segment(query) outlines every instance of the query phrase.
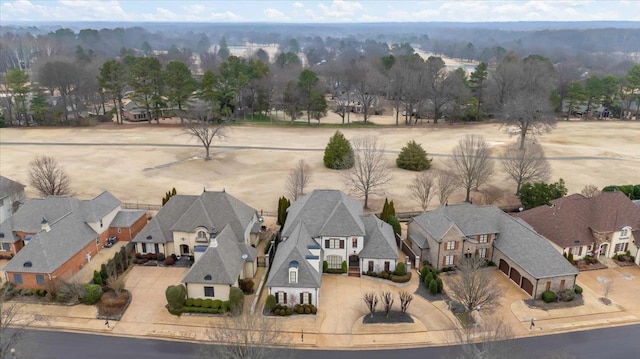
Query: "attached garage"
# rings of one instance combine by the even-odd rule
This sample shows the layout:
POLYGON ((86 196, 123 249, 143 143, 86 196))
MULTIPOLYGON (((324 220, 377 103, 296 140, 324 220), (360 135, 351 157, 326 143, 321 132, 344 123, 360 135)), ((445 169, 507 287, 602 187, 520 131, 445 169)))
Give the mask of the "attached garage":
POLYGON ((511 268, 511 272, 509 276, 512 281, 513 281, 520 286, 522 276, 521 275, 517 269, 513 268, 511 268))
POLYGON ((506 275, 508 276, 509 274, 509 268, 510 268, 508 264, 507 264, 505 260, 501 259, 500 260, 499 265, 499 269, 506 275))
POLYGON ((521 288, 531 295, 533 295, 534 288, 533 284, 528 278, 524 277, 522 279, 521 288))

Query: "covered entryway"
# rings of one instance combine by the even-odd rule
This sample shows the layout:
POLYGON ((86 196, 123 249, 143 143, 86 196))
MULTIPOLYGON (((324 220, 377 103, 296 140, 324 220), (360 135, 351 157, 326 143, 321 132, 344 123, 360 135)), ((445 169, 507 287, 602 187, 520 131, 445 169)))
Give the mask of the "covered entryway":
POLYGON ((349 258, 349 267, 359 267, 359 256, 357 255, 350 255, 349 258))
POLYGON ((181 244, 183 245, 180 245, 180 251, 181 255, 190 255, 189 246, 185 244, 181 244))
POLYGON ((533 292, 534 288, 533 284, 530 280, 525 277, 522 277, 522 281, 521 288, 527 292, 529 294, 533 296, 533 292))

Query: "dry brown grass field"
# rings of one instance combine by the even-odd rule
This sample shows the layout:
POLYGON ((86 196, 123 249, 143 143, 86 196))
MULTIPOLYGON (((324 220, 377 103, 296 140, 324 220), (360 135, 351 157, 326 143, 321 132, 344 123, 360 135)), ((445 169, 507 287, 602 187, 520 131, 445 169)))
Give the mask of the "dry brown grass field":
MULTIPOLYGON (((159 204, 165 192, 175 187, 180 194, 198 194, 205 188, 209 190, 225 190, 259 210, 275 211, 278 197, 286 194, 285 183, 288 173, 300 159, 305 159, 314 171, 309 189, 330 188, 346 190, 340 172, 324 168, 322 161, 324 147, 337 128, 312 126, 272 127, 246 125, 231 127, 227 138, 214 144, 227 147, 212 149, 213 160, 203 161, 203 147, 183 147, 198 144, 178 127, 145 123, 134 125, 104 125, 88 128, 5 128, 0 130, 0 174, 28 184, 28 163, 37 155, 45 154, 56 158, 71 176, 74 195, 85 198, 94 196, 107 189, 124 202, 134 202, 159 204), (18 142, 29 144, 10 144, 18 142)), ((601 187, 611 184, 640 184, 640 122, 601 122, 561 121, 555 130, 535 139, 543 145, 552 167, 552 180, 564 179, 570 193, 579 192, 587 183, 601 187)), ((346 127, 340 130, 348 137, 374 135, 385 145, 389 169, 393 177, 383 196, 373 196, 369 207, 379 211, 385 196, 395 201, 397 211, 410 211, 420 209, 410 198, 407 187, 416 173, 397 168, 395 164, 396 153, 411 139, 420 142, 433 159, 433 168, 444 168, 454 145, 466 134, 482 134, 491 145, 495 155, 507 144, 518 139, 509 136, 498 124, 454 125, 441 124, 410 127, 373 126, 364 128, 346 127)), ((498 204, 512 203, 515 185, 500 174, 500 165, 496 163, 496 172, 490 184, 506 195, 498 204)), ((372 119, 379 124, 392 124, 395 120, 390 115, 372 119)), ((450 203, 460 201, 463 194, 461 189, 450 199, 450 203)), ((37 194, 27 186, 27 196, 32 197, 37 194)), ((323 122, 340 122, 334 115, 323 122)), ((478 202, 484 198, 477 192, 474 196, 478 202)), ((430 204, 435 208, 439 201, 436 197, 430 204)))

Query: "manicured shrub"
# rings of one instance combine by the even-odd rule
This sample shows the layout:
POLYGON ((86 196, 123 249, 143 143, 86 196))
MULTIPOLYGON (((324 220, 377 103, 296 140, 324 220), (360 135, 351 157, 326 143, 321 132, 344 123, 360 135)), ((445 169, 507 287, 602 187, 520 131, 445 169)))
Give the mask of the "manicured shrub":
POLYGON ((574 257, 573 253, 570 252, 567 257, 567 259, 571 264, 575 264, 574 257))
POLYGON ((213 300, 212 303, 211 308, 216 310, 220 308, 222 304, 222 302, 223 301, 215 299, 217 300, 213 300))
POLYGON ((304 312, 304 314, 311 314, 311 307, 308 306, 303 308, 304 312))
POLYGON ((254 283, 252 279, 248 278, 249 279, 243 279, 239 280, 239 285, 244 294, 249 294, 253 293, 253 291, 254 283))
POLYGON ((429 288, 430 284, 434 279, 433 273, 429 272, 423 281, 426 287, 429 288))
POLYGON ((401 276, 395 275, 391 275, 389 279, 393 282, 398 283, 405 283, 410 281, 411 279, 412 273, 408 272, 410 273, 404 273, 406 274, 401 276))
POLYGON ((173 265, 175 263, 175 259, 172 257, 168 257, 164 259, 164 264, 167 265, 173 265))
POLYGON ((159 253, 158 255, 157 253, 157 260, 160 261, 164 261, 166 259, 164 254, 163 253, 159 253))
MULTIPOLYGON (((297 313, 300 314, 304 314, 305 312, 305 307, 301 306, 298 306, 296 310, 297 313)), ((310 308, 309 311, 310 313, 310 308)))
POLYGON ((102 296, 103 292, 101 286, 97 284, 86 284, 85 287, 86 291, 85 295, 80 298, 81 303, 88 305, 92 305, 98 302, 102 296))
POLYGON ((404 263, 402 262, 398 262, 396 265, 395 271, 394 273, 399 276, 404 276, 402 275, 406 274, 406 268, 404 263))
POLYGON ((289 307, 290 308, 286 308, 286 315, 288 316, 292 314, 293 314, 293 309, 289 307))
POLYGON ((348 271, 348 266, 346 261, 343 261, 341 265, 341 268, 343 273, 347 273, 348 271))
POLYGON ((229 301, 223 301, 219 310, 220 313, 225 313, 229 311, 229 301))
POLYGON ((438 287, 437 282, 438 281, 432 280, 429 285, 429 292, 432 296, 433 295, 437 294, 438 287))
POLYGON ((556 301, 557 297, 555 293, 551 291, 544 291, 541 296, 543 301, 546 303, 550 303, 556 301))
POLYGON ((584 289, 580 286, 576 284, 574 288, 575 295, 576 294, 582 294, 583 290, 584 289))
POLYGON ((312 314, 316 314, 317 312, 317 307, 313 305, 310 305, 311 312, 312 314))
POLYGON ((496 263, 490 260, 488 261, 487 261, 486 265, 489 267, 496 267, 496 263))
POLYGON ((413 171, 421 171, 429 169, 431 166, 431 159, 427 158, 427 153, 423 148, 421 144, 419 144, 413 140, 411 140, 402 148, 396 160, 396 165, 400 168, 413 171))
POLYGON ((107 267, 104 263, 102 264, 101 265, 100 274, 102 278, 103 282, 104 281, 108 278, 108 274, 107 267))
POLYGON ((435 280, 437 284, 437 293, 442 293, 443 289, 443 280, 442 282, 441 278, 437 277, 435 280))
POLYGON ((276 307, 277 303, 276 304, 276 299, 274 295, 268 295, 265 302, 265 308, 268 312, 272 312, 276 307))
POLYGON ((184 285, 181 284, 179 285, 170 286, 166 289, 165 294, 168 304, 169 309, 180 309, 183 307, 186 300, 186 289, 184 285))
POLYGON ((191 307, 194 306, 194 299, 192 298, 187 298, 185 302, 185 306, 187 307, 191 307))
POLYGON ((330 139, 325 149, 323 160, 325 167, 333 169, 347 169, 353 167, 354 163, 354 156, 353 149, 349 140, 345 138, 343 134, 339 131, 337 131, 330 139))
POLYGON ((557 297, 558 295, 558 300, 564 302, 568 302, 572 301, 575 297, 575 293, 573 290, 569 289, 564 289, 560 291, 559 291, 557 297))
POLYGON ((193 306, 196 307, 201 307, 203 306, 203 302, 204 300, 200 298, 198 298, 194 300, 194 302, 193 306))
POLYGON ((323 261, 323 272, 326 273, 328 271, 329 267, 328 263, 325 259, 325 261, 323 261))
POLYGON ((103 280, 101 274, 96 270, 94 270, 93 275, 93 280, 94 284, 101 285, 103 284, 103 280))
POLYGON ((209 298, 208 299, 204 299, 202 305, 203 308, 212 308, 213 304, 213 300, 209 298))
POLYGON ((244 301, 244 293, 239 288, 235 287, 231 287, 230 289, 229 296, 229 309, 231 310, 233 314, 238 314, 242 312, 242 309, 244 301))

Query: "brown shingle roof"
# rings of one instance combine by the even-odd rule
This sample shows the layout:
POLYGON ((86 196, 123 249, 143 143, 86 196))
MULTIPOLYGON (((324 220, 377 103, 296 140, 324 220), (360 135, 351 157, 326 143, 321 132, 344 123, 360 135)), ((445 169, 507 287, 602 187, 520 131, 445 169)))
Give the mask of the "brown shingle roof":
POLYGON ((622 192, 604 192, 594 197, 589 198, 576 194, 554 200, 551 206, 544 205, 513 215, 524 220, 532 226, 536 231, 563 248, 581 245, 589 245, 595 241, 591 231, 604 232, 613 232, 618 231, 625 226, 629 226, 634 230, 640 229, 640 209, 628 198, 622 192))

